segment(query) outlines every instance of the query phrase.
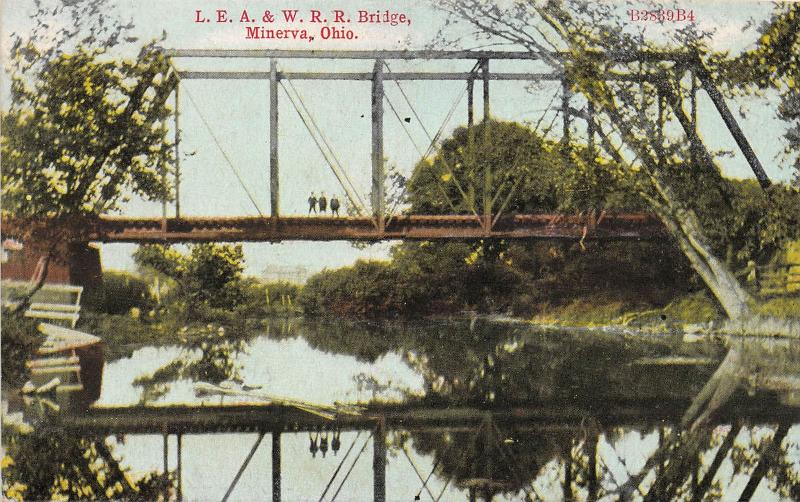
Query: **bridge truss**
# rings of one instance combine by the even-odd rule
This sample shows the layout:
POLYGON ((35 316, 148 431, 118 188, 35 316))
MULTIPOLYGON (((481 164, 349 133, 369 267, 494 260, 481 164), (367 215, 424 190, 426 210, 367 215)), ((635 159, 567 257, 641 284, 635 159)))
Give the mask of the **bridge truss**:
MULTIPOLYGON (((172 60, 206 58, 260 58, 269 60, 269 71, 200 71, 176 70, 181 79, 246 80, 264 80, 269 82, 269 157, 270 211, 266 222, 256 223, 245 218, 193 219, 182 218, 180 212, 180 165, 176 164, 175 185, 175 217, 171 220, 164 211, 160 237, 165 240, 243 239, 247 240, 332 239, 481 238, 648 238, 660 233, 655 219, 639 215, 582 215, 583 222, 551 215, 521 215, 503 219, 503 212, 514 188, 501 201, 499 190, 493 183, 491 168, 483 173, 483 208, 471 207, 472 214, 465 218, 450 216, 409 216, 398 219, 387 212, 385 205, 384 115, 385 81, 420 81, 466 81, 468 127, 475 123, 474 87, 477 79, 482 87, 483 120, 490 118, 490 85, 491 81, 560 82, 562 87, 560 113, 563 126, 562 141, 569 142, 571 120, 578 118, 585 120, 590 152, 594 154, 596 136, 608 140, 595 117, 591 99, 582 111, 572 107, 569 81, 563 72, 491 72, 491 61, 545 61, 564 54, 502 51, 368 51, 270 50, 195 50, 167 49, 164 54, 172 60), (364 219, 353 218, 336 223, 318 219, 283 218, 280 213, 278 86, 298 80, 327 81, 371 81, 371 228, 364 230, 364 219), (366 60, 374 62, 372 72, 280 71, 279 61, 298 60, 366 60), (410 60, 467 60, 475 63, 471 72, 392 72, 388 62, 410 60), (628 224, 637 221, 642 231, 628 224), (228 230, 212 231, 214 226, 228 230)), ((662 107, 670 106, 684 131, 708 168, 712 158, 697 134, 696 80, 708 94, 762 186, 767 187, 770 182, 756 155, 705 67, 697 56, 684 52, 632 51, 603 55, 616 63, 643 61, 666 62, 683 73, 691 73, 691 111, 686 113, 680 93, 660 75, 609 72, 607 79, 653 84, 659 91, 659 116, 663 113, 662 107)), ((136 236, 145 240, 155 235, 144 230, 153 226, 151 220, 108 220, 106 226, 116 228, 125 221, 126 231, 107 233, 109 239, 129 240, 136 236)), ((363 218, 366 210, 339 162, 329 162, 352 204, 363 218)), ((287 95, 302 118, 303 114, 285 85, 287 95)), ((180 82, 176 94, 176 124, 178 124, 180 82)), ((180 131, 176 125, 176 154, 180 146, 180 131)), ((432 148, 438 138, 432 138, 432 148)))
MULTIPOLYGON (((517 186, 495 186, 490 166, 485 168, 481 182, 483 207, 476 208, 454 176, 452 180, 469 208, 469 214, 437 215, 396 215, 387 210, 385 202, 384 112, 385 82, 413 81, 461 81, 466 83, 468 127, 475 123, 474 88, 477 80, 482 88, 483 120, 490 118, 490 83, 495 81, 561 82, 561 104, 556 110, 563 124, 562 142, 570 143, 570 124, 575 118, 585 121, 590 155, 595 156, 597 138, 605 151, 618 162, 625 162, 597 121, 591 99, 583 109, 573 108, 569 81, 563 72, 506 72, 489 70, 493 61, 547 61, 565 54, 510 51, 379 51, 163 49, 179 78, 175 93, 175 129, 174 217, 164 201, 161 219, 102 216, 86 223, 95 230, 93 240, 109 242, 155 242, 328 240, 439 239, 648 239, 663 235, 664 230, 657 218, 644 214, 608 214, 604 212, 575 215, 537 214, 529 215, 503 214, 517 186), (181 80, 267 80, 269 88, 269 159, 266 167, 269 173, 270 211, 257 217, 186 217, 181 214, 180 127, 181 80), (371 81, 371 198, 368 210, 326 140, 312 135, 359 216, 338 219, 286 217, 280 214, 279 89, 281 85, 306 126, 318 128, 306 106, 292 98, 292 81, 371 81), (203 71, 178 69, 176 61, 187 59, 249 58, 269 60, 269 71, 203 71), (280 71, 279 62, 287 60, 372 60, 372 72, 312 71, 280 71), (439 71, 392 72, 388 62, 416 60, 447 61, 457 60, 474 61, 472 72, 439 71)), ((686 113, 680 87, 663 79, 663 75, 609 71, 607 79, 651 84, 659 91, 659 117, 670 106, 703 169, 714 169, 713 158, 697 134, 697 81, 707 93, 763 188, 771 184, 760 162, 699 57, 685 52, 632 51, 602 55, 615 63, 624 64, 638 61, 663 62, 682 75, 691 74, 690 110, 686 113)), ((7 232, 14 234, 15 219, 3 217, 7 232)), ((442 130, 433 137, 425 130, 432 142, 424 156, 433 151, 442 130)), ((236 171, 252 202, 258 205, 236 171)), ((400 118, 390 101, 391 111, 400 118)))

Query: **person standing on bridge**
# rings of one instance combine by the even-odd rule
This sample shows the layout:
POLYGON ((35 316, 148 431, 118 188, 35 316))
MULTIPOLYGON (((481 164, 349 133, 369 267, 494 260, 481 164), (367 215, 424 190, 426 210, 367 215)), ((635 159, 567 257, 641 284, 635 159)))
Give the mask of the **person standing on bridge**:
POLYGON ((339 214, 340 202, 335 194, 331 197, 330 204, 331 214, 337 216, 338 218, 339 214))
POLYGON ((315 214, 317 213, 316 206, 318 201, 313 191, 308 199, 309 207, 308 215, 312 214, 312 210, 315 214))
POLYGON ((320 214, 324 214, 327 208, 327 199, 325 196, 325 192, 322 192, 321 195, 318 200, 320 214))

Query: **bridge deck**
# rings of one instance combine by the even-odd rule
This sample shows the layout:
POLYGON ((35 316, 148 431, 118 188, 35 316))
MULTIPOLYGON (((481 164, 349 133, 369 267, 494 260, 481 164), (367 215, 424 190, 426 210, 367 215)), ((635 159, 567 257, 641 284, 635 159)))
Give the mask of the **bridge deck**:
MULTIPOLYGON (((62 415, 62 425, 79 433, 100 434, 127 433, 141 434, 282 431, 309 431, 324 427, 337 427, 342 430, 372 429, 379 419, 390 429, 415 430, 473 430, 490 414, 497 422, 521 429, 569 429, 582 426, 589 417, 606 426, 653 425, 659 423, 677 423, 691 400, 673 400, 646 402, 603 403, 602 408, 588 408, 566 403, 546 403, 503 408, 485 409, 463 406, 455 407, 389 404, 368 406, 360 415, 341 414, 333 421, 288 406, 260 403, 102 407, 92 407, 87 412, 62 415)), ((797 421, 797 409, 781 405, 770 399, 760 399, 732 403, 715 416, 718 423, 728 423, 735 417, 768 423, 786 420, 797 421)))
MULTIPOLYGON (((365 217, 293 216, 276 218, 266 217, 217 217, 145 218, 106 216, 87 222, 93 229, 92 240, 107 242, 153 242, 268 241, 313 240, 318 241, 341 240, 369 241, 394 240, 482 239, 487 238, 512 239, 654 239, 664 235, 664 228, 658 219, 648 213, 622 213, 597 216, 554 214, 511 215, 499 218, 488 230, 485 220, 472 215, 402 215, 388 218, 382 229, 376 219, 365 217)), ((7 232, 13 234, 14 221, 4 217, 7 232)))

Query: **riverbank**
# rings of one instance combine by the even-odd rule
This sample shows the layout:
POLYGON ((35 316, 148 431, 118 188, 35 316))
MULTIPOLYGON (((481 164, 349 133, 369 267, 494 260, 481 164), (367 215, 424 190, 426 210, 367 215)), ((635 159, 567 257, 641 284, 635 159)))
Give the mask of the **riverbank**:
POLYGON ((662 333, 673 333, 772 336, 787 336, 800 337, 800 296, 791 296, 768 298, 753 306, 754 318, 737 322, 728 320, 710 297, 705 292, 694 292, 678 298, 661 308, 643 308, 617 301, 579 300, 560 305, 543 304, 539 308, 539 312, 524 321, 531 324, 569 328, 598 328, 623 332, 662 333))
MULTIPOLYGON (((726 320, 711 298, 701 291, 684 295, 659 308, 595 296, 560 304, 543 303, 536 305, 535 314, 528 316, 516 316, 512 314, 494 315, 482 314, 480 318, 503 322, 516 322, 545 327, 584 331, 588 333, 657 334, 780 336, 800 336, 800 297, 792 296, 770 298, 758 304, 754 309, 757 317, 744 323, 734 323, 726 320)), ((119 314, 85 312, 76 328, 102 337, 105 344, 107 360, 128 357, 136 348, 146 345, 191 345, 200 341, 212 333, 217 336, 223 335, 227 340, 247 340, 256 334, 296 320, 319 321, 325 323, 335 319, 337 324, 362 321, 377 322, 388 321, 395 323, 398 319, 378 318, 349 318, 322 314, 303 317, 301 312, 287 312, 281 316, 253 317, 223 315, 192 321, 164 310, 156 310, 145 313, 132 309, 129 313, 119 314)), ((23 354, 35 348, 30 337, 14 336, 14 332, 29 332, 31 323, 21 321, 18 331, 11 328, 16 325, 6 317, 4 329, 4 370, 4 377, 22 368, 15 368, 14 360, 25 361, 23 354)), ((451 312, 423 317, 429 319, 456 319, 475 318, 475 313, 451 312)), ((291 330, 278 328, 277 336, 289 336, 291 330)), ((410 323, 421 318, 417 318, 403 318, 410 323)))
MULTIPOLYGON (((698 333, 770 335, 788 331, 786 325, 800 333, 800 297, 775 297, 759 303, 754 309, 757 316, 751 323, 737 324, 727 320, 711 298, 703 292, 695 292, 676 299, 661 308, 645 306, 597 297, 578 300, 559 305, 543 303, 537 306, 537 313, 529 317, 486 315, 480 317, 498 320, 513 320, 542 326, 568 328, 599 328, 624 332, 661 333, 698 333)), ((205 319, 201 322, 190 322, 180 317, 167 315, 141 316, 86 313, 78 327, 92 333, 101 333, 112 358, 123 357, 135 346, 146 344, 185 344, 204 337, 209 330, 216 332, 222 327, 228 339, 241 339, 252 336, 252 332, 267 328, 274 321, 289 321, 299 319, 327 321, 333 318, 348 321, 368 320, 372 322, 381 322, 389 318, 349 318, 323 314, 304 316, 298 311, 279 316, 251 317, 223 316, 205 319)), ((468 318, 474 315, 462 312, 403 319, 409 321, 428 318, 468 318)))

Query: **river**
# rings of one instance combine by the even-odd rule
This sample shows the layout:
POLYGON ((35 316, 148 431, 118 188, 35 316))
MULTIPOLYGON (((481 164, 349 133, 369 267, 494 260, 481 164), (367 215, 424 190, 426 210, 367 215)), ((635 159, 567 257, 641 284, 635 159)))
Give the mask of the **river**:
MULTIPOLYGON (((226 385, 228 379, 255 392, 324 404, 343 403, 392 402, 439 407, 468 407, 486 411, 532 407, 549 413, 547 425, 497 421, 470 429, 390 430, 386 482, 387 500, 469 500, 470 485, 480 499, 488 493, 496 500, 523 500, 527 497, 562 501, 568 492, 577 500, 617 500, 619 486, 639 471, 675 427, 679 418, 724 358, 728 347, 720 340, 672 335, 641 336, 542 329, 519 323, 476 321, 430 321, 419 323, 306 321, 298 319, 273 321, 236 342, 210 326, 207 338, 180 346, 130 346, 131 356, 107 362, 98 406, 233 403, 244 398, 213 395, 197 396, 196 382, 226 385), (596 477, 589 475, 593 451, 596 477), (424 488, 421 479, 433 472, 424 488), (571 482, 565 487, 566 472, 571 482)), ((759 378, 746 377, 708 429, 691 472, 673 493, 688 499, 707 472, 733 422, 745 420, 707 493, 734 502, 745 488, 777 421, 790 417, 787 437, 751 500, 792 500, 800 470, 800 395, 777 387, 766 375, 770 367, 784 376, 800 375, 800 350, 794 345, 765 340, 748 352, 748 366, 759 378), (772 382, 766 390, 760 382, 772 382)), ((348 448, 356 444, 325 497, 330 501, 351 464, 353 468, 335 500, 372 500, 372 445, 366 432, 342 431, 340 451, 311 454, 309 446, 320 434, 282 433, 282 500, 318 500, 348 448)), ((185 434, 182 439, 182 492, 187 500, 221 500, 258 436, 251 433, 185 434)), ((110 438, 116 455, 134 471, 162 470, 162 435, 129 435, 110 438)), ((267 500, 271 498, 269 441, 263 441, 228 500, 267 500)), ((642 494, 665 469, 664 461, 640 483, 642 494)), ((176 466, 175 436, 169 437, 169 468, 176 466)))

